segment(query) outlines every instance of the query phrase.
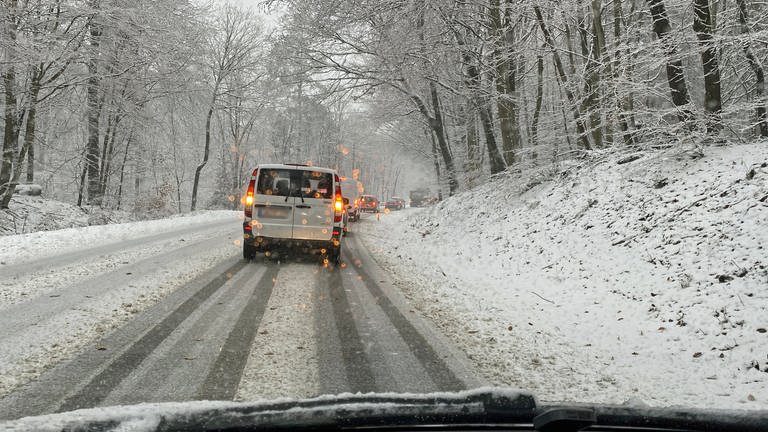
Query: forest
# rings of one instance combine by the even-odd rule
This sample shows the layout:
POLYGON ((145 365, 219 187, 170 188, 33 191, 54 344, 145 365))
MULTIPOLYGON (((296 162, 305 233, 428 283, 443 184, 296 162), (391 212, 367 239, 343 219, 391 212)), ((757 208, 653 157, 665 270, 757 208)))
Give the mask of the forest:
POLYGON ((359 179, 367 189, 383 197, 404 191, 407 185, 433 184, 443 197, 476 187, 502 172, 522 173, 521 167, 546 167, 599 152, 678 149, 695 157, 710 147, 752 142, 768 138, 768 123, 764 65, 768 50, 768 3, 756 0, 336 0, 209 3, 187 0, 2 0, 0 31, 3 129, 0 174, 0 209, 12 207, 13 193, 27 185, 40 185, 43 196, 87 208, 123 209, 147 217, 212 208, 239 208, 244 186, 255 163, 294 162, 328 166, 359 179))

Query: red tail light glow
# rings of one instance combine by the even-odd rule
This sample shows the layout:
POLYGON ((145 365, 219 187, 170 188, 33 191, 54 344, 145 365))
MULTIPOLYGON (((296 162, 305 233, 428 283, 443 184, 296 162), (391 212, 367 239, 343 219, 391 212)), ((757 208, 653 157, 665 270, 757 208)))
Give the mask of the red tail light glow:
POLYGON ((336 187, 334 203, 334 222, 341 222, 343 217, 343 210, 344 208, 343 203, 343 199, 339 179, 336 175, 336 187))
POLYGON ((254 200, 255 177, 251 179, 248 187, 245 199, 245 203, 244 210, 245 217, 249 218, 252 217, 252 207, 254 200))

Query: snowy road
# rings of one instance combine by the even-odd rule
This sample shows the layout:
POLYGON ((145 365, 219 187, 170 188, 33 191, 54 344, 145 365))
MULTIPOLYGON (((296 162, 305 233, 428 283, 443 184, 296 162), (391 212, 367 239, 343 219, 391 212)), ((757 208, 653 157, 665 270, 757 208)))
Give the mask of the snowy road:
POLYGON ((186 226, 117 242, 97 242, 89 247, 55 253, 45 259, 4 263, 0 270, 3 297, 0 314, 0 420, 81 408, 145 402, 200 400, 246 400, 281 397, 302 397, 341 392, 457 390, 481 385, 468 366, 469 362, 441 336, 417 317, 352 232, 345 240, 344 267, 334 271, 323 268, 314 258, 244 262, 239 256, 239 224, 230 217, 198 224, 192 231, 186 226))

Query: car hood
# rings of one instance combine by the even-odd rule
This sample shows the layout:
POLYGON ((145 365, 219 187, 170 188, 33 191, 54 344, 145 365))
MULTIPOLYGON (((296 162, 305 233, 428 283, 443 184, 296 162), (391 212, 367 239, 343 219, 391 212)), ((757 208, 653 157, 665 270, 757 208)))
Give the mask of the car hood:
POLYGON ((213 401, 198 401, 178 403, 152 403, 87 409, 0 422, 0 430, 25 431, 187 431, 270 429, 307 430, 327 429, 385 429, 432 426, 431 430, 449 430, 471 425, 496 426, 514 426, 519 430, 560 431, 577 431, 587 427, 601 426, 601 430, 624 430, 628 427, 658 428, 653 430, 768 431, 768 411, 708 410, 677 408, 652 408, 635 403, 622 405, 564 404, 539 403, 534 396, 513 390, 494 388, 482 388, 463 392, 418 394, 381 393, 328 395, 309 399, 282 399, 244 403, 213 401))

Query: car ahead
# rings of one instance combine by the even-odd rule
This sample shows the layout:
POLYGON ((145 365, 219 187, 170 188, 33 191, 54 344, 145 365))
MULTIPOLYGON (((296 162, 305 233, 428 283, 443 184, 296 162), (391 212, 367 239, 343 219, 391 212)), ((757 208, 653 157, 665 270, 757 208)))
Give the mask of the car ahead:
POLYGON ((429 188, 420 188, 410 191, 409 195, 411 207, 421 207, 430 204, 430 197, 431 193, 429 188))
POLYGON ((396 210, 401 210, 405 208, 405 201, 403 198, 399 197, 393 197, 385 203, 385 209, 396 210))
POLYGON ((341 254, 341 240, 343 227, 344 207, 340 179, 337 173, 332 169, 299 165, 277 164, 263 164, 256 167, 252 173, 244 200, 243 245, 243 255, 245 259, 251 259, 261 252, 270 255, 273 251, 298 248, 307 252, 319 252, 333 263, 339 263, 341 254))
POLYGON ((360 197, 363 190, 362 184, 353 178, 349 177, 341 177, 341 184, 342 196, 348 200, 345 206, 349 221, 354 222, 358 221, 360 217, 360 197))
POLYGON ((360 203, 359 208, 361 212, 378 213, 379 211, 379 200, 375 196, 371 195, 360 195, 360 203))

